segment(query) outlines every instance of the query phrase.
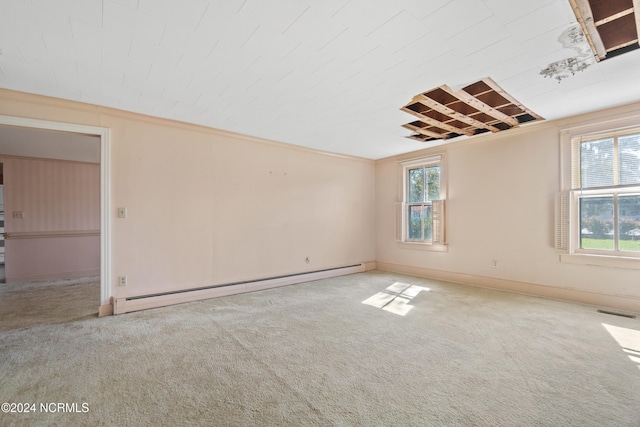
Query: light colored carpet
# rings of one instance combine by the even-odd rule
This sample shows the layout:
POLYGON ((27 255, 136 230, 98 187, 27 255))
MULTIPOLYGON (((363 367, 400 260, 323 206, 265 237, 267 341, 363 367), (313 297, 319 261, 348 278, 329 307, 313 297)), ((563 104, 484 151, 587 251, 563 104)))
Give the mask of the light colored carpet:
POLYGON ((53 281, 14 283, 10 284, 0 283, 0 331, 5 331, 41 325, 49 325, 96 317, 100 300, 100 290, 99 277, 82 277, 84 278, 64 279, 53 281))
POLYGON ((640 426, 640 321, 598 313, 594 308, 375 271, 270 290, 103 318, 86 317, 50 325, 39 324, 21 328, 2 326, 0 349, 0 399, 4 402, 63 402, 89 405, 87 413, 0 413, 0 425, 178 425, 263 426, 268 425, 419 426, 640 426))

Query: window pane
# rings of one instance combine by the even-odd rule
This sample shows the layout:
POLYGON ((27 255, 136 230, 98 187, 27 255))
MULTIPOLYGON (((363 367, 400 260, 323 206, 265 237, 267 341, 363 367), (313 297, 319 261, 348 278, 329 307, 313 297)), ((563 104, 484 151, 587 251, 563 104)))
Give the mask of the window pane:
POLYGON ((426 240, 432 240, 432 219, 431 206, 424 206, 423 212, 424 216, 423 226, 424 230, 423 239, 426 240))
POLYGON ((424 202, 424 169, 423 167, 415 169, 410 169, 408 179, 408 196, 409 202, 424 202))
POLYGON ((581 143, 580 147, 581 151, 581 184, 583 188, 606 186, 614 184, 614 138, 604 138, 602 139, 581 143))
POLYGON ((611 197, 580 198, 580 247, 584 249, 615 250, 614 239, 613 224, 614 204, 612 195, 611 197))
POLYGON ((619 249, 622 251, 636 251, 640 252, 640 195, 631 195, 629 196, 620 196, 618 201, 619 223, 619 249))
POLYGON ((640 134, 629 135, 621 136, 618 141, 619 147, 620 180, 620 184, 633 184, 640 183, 640 134))
POLYGON ((429 167, 425 169, 427 175, 428 189, 428 200, 431 201, 440 199, 440 169, 439 165, 434 167, 429 167))
POLYGON ((408 239, 415 240, 422 240, 422 230, 423 206, 409 206, 408 219, 408 239))

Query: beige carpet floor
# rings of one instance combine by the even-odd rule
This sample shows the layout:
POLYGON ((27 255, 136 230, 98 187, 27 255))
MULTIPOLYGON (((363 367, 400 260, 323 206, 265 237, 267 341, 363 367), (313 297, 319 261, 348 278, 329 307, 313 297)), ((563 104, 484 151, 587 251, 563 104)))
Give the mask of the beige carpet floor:
POLYGON ((31 282, 7 284, 0 282, 0 331, 5 331, 43 325, 49 325, 90 318, 97 317, 97 309, 100 304, 100 290, 99 277, 85 277, 80 278, 42 282, 31 282))
POLYGON ((36 404, 35 413, 0 413, 1 425, 242 426, 640 426, 640 321, 599 313, 592 307, 463 286, 375 271, 292 286, 104 318, 82 310, 48 324, 41 320, 33 322, 28 318, 39 311, 55 312, 52 301, 36 301, 29 309, 5 308, 5 304, 20 305, 0 289, 0 401, 36 404), (52 403, 64 403, 75 412, 40 410, 52 403))

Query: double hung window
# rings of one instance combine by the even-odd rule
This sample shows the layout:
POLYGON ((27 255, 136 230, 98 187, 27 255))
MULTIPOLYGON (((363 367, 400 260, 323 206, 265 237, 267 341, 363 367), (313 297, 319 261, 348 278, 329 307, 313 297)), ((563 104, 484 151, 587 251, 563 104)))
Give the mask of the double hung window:
POLYGON ((569 193, 570 213, 569 225, 571 234, 570 247, 572 253, 626 257, 640 257, 640 128, 576 137, 571 139, 571 189, 569 193))
POLYGON ((398 231, 398 240, 414 243, 437 244, 444 244, 444 202, 443 167, 442 154, 431 157, 402 163, 403 171, 403 201, 399 208, 400 212, 402 228, 398 231))

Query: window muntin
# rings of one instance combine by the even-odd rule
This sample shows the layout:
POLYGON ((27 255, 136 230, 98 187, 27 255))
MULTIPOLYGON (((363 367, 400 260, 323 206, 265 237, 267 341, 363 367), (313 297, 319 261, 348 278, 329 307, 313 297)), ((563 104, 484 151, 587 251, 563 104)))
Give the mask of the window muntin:
POLYGON ((416 242, 431 242, 433 239, 433 202, 437 200, 441 200, 441 167, 439 163, 435 164, 431 163, 422 165, 406 167, 406 194, 405 198, 406 216, 406 240, 416 242))
POLYGON ((640 257, 640 130, 636 129, 632 131, 616 132, 572 139, 574 160, 573 167, 572 193, 576 208, 572 225, 575 238, 574 252, 603 255, 640 257))

